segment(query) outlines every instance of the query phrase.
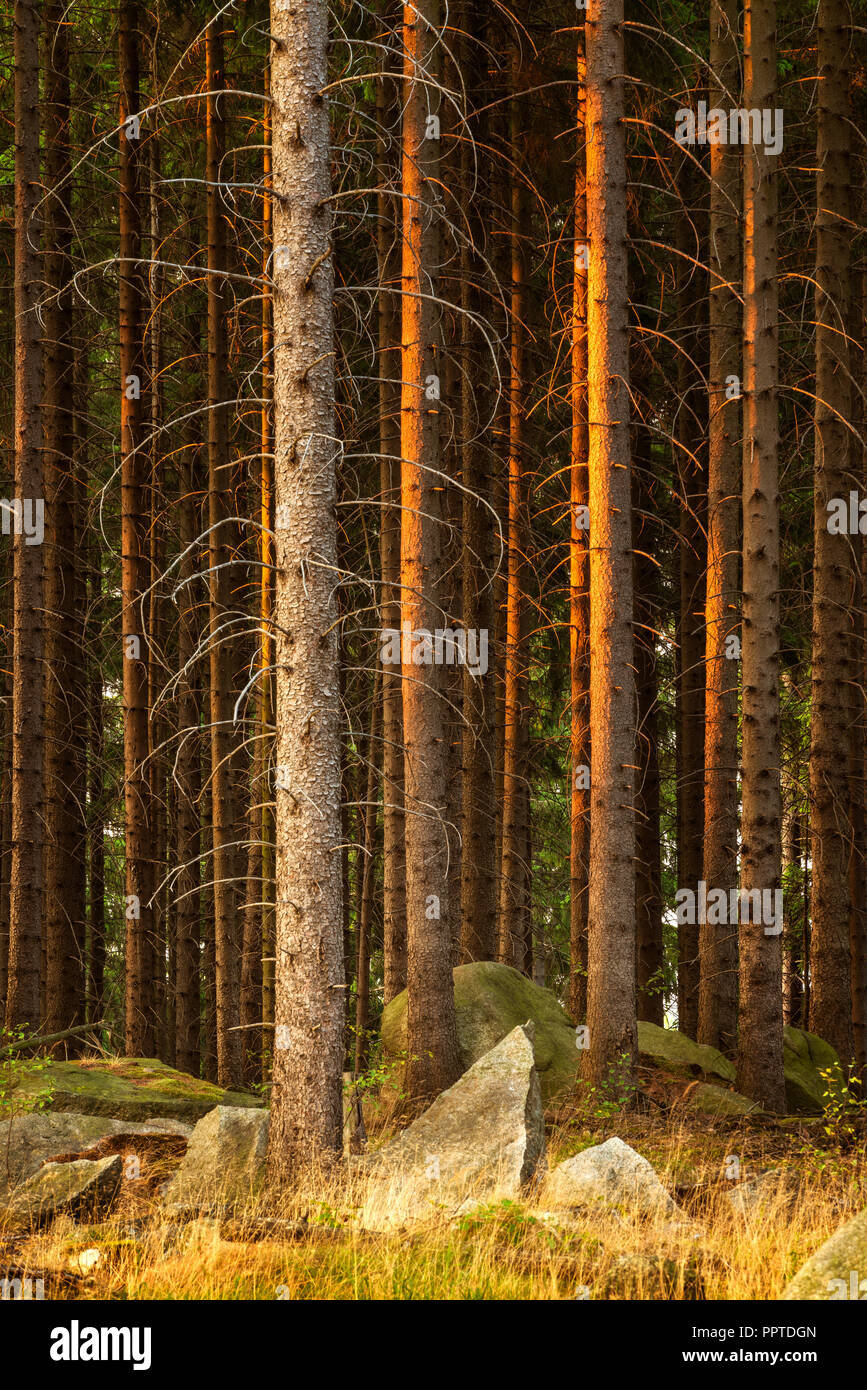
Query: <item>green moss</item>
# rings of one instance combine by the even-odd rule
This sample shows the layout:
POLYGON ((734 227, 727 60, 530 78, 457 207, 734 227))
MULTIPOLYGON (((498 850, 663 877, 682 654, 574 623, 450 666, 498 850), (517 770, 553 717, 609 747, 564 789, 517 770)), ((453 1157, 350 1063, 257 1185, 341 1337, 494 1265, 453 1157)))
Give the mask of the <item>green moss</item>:
POLYGON ((208 1082, 176 1070, 158 1060, 121 1057, 96 1061, 74 1062, 49 1062, 34 1081, 24 1076, 17 1084, 17 1094, 27 1096, 29 1085, 50 1086, 52 1095, 49 1109, 107 1116, 132 1121, 162 1116, 194 1120, 202 1117, 217 1105, 256 1106, 262 1104, 259 1098, 242 1093, 228 1092, 208 1082))

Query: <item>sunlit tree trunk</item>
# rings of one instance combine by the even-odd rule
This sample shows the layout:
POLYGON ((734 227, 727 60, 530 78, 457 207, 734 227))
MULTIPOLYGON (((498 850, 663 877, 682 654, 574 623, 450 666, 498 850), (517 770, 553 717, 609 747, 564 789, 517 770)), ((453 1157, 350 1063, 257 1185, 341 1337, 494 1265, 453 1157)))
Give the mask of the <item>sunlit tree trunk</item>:
MULTIPOLYGON (((741 890, 778 890, 781 877, 781 822, 779 676, 779 518, 777 392, 778 373, 777 188, 775 158, 757 143, 744 150, 745 257, 744 261, 743 564, 742 705, 743 709, 741 890)), ((781 934, 769 934, 761 922, 740 922, 740 989, 737 1070, 737 1089, 772 1112, 785 1110, 782 1044, 781 934)), ((745 107, 774 111, 776 103, 776 18, 774 0, 748 0, 745 17, 745 107)))
MULTIPOLYGON (((740 278, 740 153, 735 147, 718 143, 710 147, 709 300, 710 304, 707 559, 705 614, 704 843, 702 875, 708 886, 729 892, 737 884, 739 607, 738 580, 739 506, 741 460, 739 443, 741 312, 737 291, 740 278)), ((737 926, 702 923, 699 928, 700 975, 698 1040, 734 1055, 737 1025, 737 926)), ((713 0, 710 22, 709 108, 724 107, 739 94, 738 7, 734 0, 713 0)))
POLYGON ((329 115, 323 91, 327 81, 327 7, 323 0, 272 0, 270 21, 275 258, 273 262, 276 588, 274 616, 276 676, 276 964, 275 1039, 268 1167, 272 1178, 285 1179, 311 1159, 338 1154, 342 1147, 342 1075, 344 1051, 344 975, 342 934, 340 724, 336 589, 337 583, 336 460, 332 294, 329 115))
POLYGON ((589 1046, 581 1072, 591 1084, 628 1084, 636 1057, 634 756, 636 723, 633 632, 627 249, 627 191, 624 116, 623 8, 621 0, 589 0, 586 19, 588 288, 587 293, 590 548, 590 704, 593 753, 588 918, 588 1006, 589 1046))
POLYGON ((588 254, 586 219, 586 163, 584 145, 586 130, 586 71, 583 34, 579 36, 577 121, 578 155, 576 163, 571 342, 570 576, 570 721, 571 737, 570 760, 571 787, 570 846, 570 1010, 573 1020, 584 1020, 587 1006, 587 921, 591 794, 590 787, 591 758, 589 692, 590 658, 588 481, 587 362, 587 288, 588 254))

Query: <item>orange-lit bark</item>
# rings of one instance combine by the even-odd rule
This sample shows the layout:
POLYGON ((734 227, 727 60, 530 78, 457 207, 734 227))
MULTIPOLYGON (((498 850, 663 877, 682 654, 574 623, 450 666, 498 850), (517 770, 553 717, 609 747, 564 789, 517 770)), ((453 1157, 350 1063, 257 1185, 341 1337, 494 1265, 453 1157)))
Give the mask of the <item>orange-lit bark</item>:
MULTIPOLYGON (((780 886, 782 813, 780 771, 779 645, 780 636, 779 575, 780 534, 779 521, 777 392, 778 372, 777 189, 775 158, 757 144, 744 150, 745 253, 744 258, 743 605, 742 677, 743 703, 741 890, 775 891, 780 886)), ((740 988, 737 1069, 737 1089, 772 1111, 784 1111, 781 935, 767 934, 762 923, 740 923, 740 988)), ((776 105, 776 17, 774 0, 748 0, 745 19, 745 107, 774 110, 776 105)))
POLYGON ((579 37, 577 129, 578 155, 576 166, 571 347, 570 578, 570 663, 571 729, 570 754, 571 799, 570 868, 570 1014, 575 1021, 584 1020, 587 1004, 587 923, 591 793, 589 783, 591 761, 589 691, 590 660, 589 631, 589 530, 586 523, 589 502, 588 481, 587 364, 587 284, 586 163, 583 144, 586 137, 586 70, 583 35, 579 37))
MULTIPOLYGON (((439 0, 424 0, 403 6, 404 71, 402 176, 403 208, 402 285, 401 452, 402 456, 401 621, 413 633, 440 627, 436 588, 441 569, 440 466, 438 403, 427 394, 439 374, 435 351, 438 318, 433 299, 440 241, 434 184, 438 168, 438 141, 426 138, 430 79, 436 77, 441 19, 439 0)), ((414 663, 402 662, 406 816, 406 904, 408 959, 408 1089, 413 1097, 429 1096, 452 1084, 460 1073, 453 995, 448 893, 448 839, 444 816, 447 801, 444 722, 438 666, 414 663)))
POLYGON ((628 1085, 636 1057, 634 748, 636 731, 633 631, 627 249, 623 23, 623 0, 589 0, 586 23, 588 285, 587 289, 590 552, 590 702, 593 756, 588 918, 588 1004, 589 1048, 583 1055, 582 1075, 593 1085, 628 1085))

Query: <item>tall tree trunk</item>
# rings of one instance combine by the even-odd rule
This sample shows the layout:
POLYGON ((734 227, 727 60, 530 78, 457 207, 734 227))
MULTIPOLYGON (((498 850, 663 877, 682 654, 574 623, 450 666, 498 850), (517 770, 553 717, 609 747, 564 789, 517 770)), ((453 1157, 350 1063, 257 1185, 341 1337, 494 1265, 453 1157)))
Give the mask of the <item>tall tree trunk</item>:
POLYGON ((850 846, 848 760, 840 754, 850 739, 852 659, 851 619, 852 577, 849 536, 830 533, 828 502, 849 496, 849 423, 852 399, 848 342, 852 211, 849 150, 852 136, 849 94, 849 54, 852 37, 847 0, 820 0, 818 11, 816 290, 816 376, 814 474, 814 543, 810 768, 812 893, 812 985, 810 1029, 828 1041, 847 1064, 854 1053, 849 952, 849 866, 850 846))
POLYGON ((221 20, 211 22, 206 34, 207 132, 208 315, 208 400, 209 524, 211 783, 213 811, 213 844, 212 867, 214 885, 218 1072, 220 1085, 237 1086, 240 1081, 241 1047, 237 1026, 239 1019, 239 962, 238 958, 235 869, 236 811, 235 797, 231 647, 226 628, 231 602, 230 535, 231 495, 229 469, 227 350, 226 330, 227 282, 221 275, 227 268, 225 212, 221 198, 222 162, 225 151, 225 116, 220 94, 225 85, 221 20))
MULTIPOLYGON (((441 572, 440 463, 438 419, 427 394, 439 376, 435 352, 437 320, 433 297, 439 254, 439 213, 435 191, 438 166, 438 140, 425 138, 432 82, 436 82, 441 19, 439 0, 423 0, 404 7, 402 326, 401 454, 402 458, 401 623, 411 635, 439 627, 438 580, 441 572)), ((439 668, 432 663, 415 665, 404 652, 402 664, 403 727, 405 748, 408 1040, 407 1086, 412 1097, 429 1096, 451 1085, 460 1074, 454 1005, 448 889, 448 836, 444 818, 447 800, 444 725, 439 668)))
MULTIPOLYGON (((377 146, 381 184, 377 196, 377 249, 379 284, 378 304, 380 475, 381 516, 379 541, 381 580, 380 617, 382 629, 398 630, 400 626, 401 465, 399 312, 395 284, 400 269, 395 198, 390 186, 393 177, 392 142, 388 127, 397 114, 396 85, 389 71, 392 56, 384 54, 382 76, 377 89, 377 146)), ((401 675, 391 665, 382 667, 383 799, 383 933, 384 967, 383 1002, 387 1003, 407 986, 403 719, 401 675)))
MULTIPOLYGON (((43 551, 18 523, 13 529, 13 707, 11 773, 11 850, 9 954, 6 1027, 39 1024, 43 891, 43 799, 44 795, 43 660, 43 551)), ((16 0, 14 15, 15 195, 15 496, 22 511, 29 503, 35 516, 43 498, 42 418, 39 410, 42 380, 40 328, 36 310, 40 279, 38 237, 34 214, 40 191, 39 136, 39 8, 26 0, 16 0)))
POLYGON ((588 269, 586 163, 586 68, 583 36, 579 38, 577 66, 578 87, 577 114, 578 153, 576 162, 571 341, 570 577, 570 979, 569 991, 570 1013, 575 1022, 585 1019, 587 1004, 587 951, 591 788, 590 783, 591 760, 589 690, 590 661, 588 420, 587 411, 587 275, 588 269))
MULTIPOLYGON (((742 892, 779 890, 781 877, 781 825, 779 663, 779 517, 777 391, 778 371, 777 192, 775 158, 756 143, 744 151, 745 260, 744 264, 743 569, 744 616, 742 649, 743 721, 742 780, 742 892)), ((781 935, 759 922, 740 922, 740 990, 737 1069, 738 1090, 771 1111, 785 1111, 782 1035, 781 935)), ((745 19, 745 107, 774 111, 776 98, 776 20, 774 0, 747 0, 745 19)))
MULTIPOLYGON (((263 1068, 271 1050, 269 1033, 274 1023, 274 963, 275 941, 274 897, 274 810, 271 795, 270 771, 273 763, 274 677, 273 595, 274 585, 272 532, 274 524, 273 437, 273 331, 270 286, 265 284, 262 301, 262 382, 260 508, 262 570, 259 587, 262 672, 259 691, 260 783, 262 855, 261 922, 262 1046, 263 1068)), ((270 64, 266 69, 266 98, 263 122, 263 274, 269 283, 273 252, 273 224, 270 77, 270 64)))
POLYGON ((337 545, 335 463, 339 450, 335 439, 329 116, 323 90, 327 81, 327 8, 324 0, 301 0, 291 9, 271 0, 274 212, 274 335, 276 599, 275 604, 277 763, 276 1023, 269 1153, 271 1176, 283 1179, 308 1160, 341 1152, 344 983, 342 933, 340 727, 336 586, 337 545))
MULTIPOLYGON (((71 267, 69 26, 60 3, 52 3, 45 9, 45 154, 47 187, 45 277, 50 290, 45 319, 43 407, 47 510, 50 521, 45 573, 46 650, 46 826, 44 924, 46 951, 46 995, 45 1028, 52 1033, 72 1028, 84 1020, 84 963, 86 938, 85 707, 82 670, 83 636, 80 605, 77 601, 79 520, 77 504, 71 267)), ((71 1039, 64 1045, 67 1052, 80 1052, 81 1040, 71 1039)))
POLYGON ((629 1084, 637 1052, 635 981, 635 843, 633 767, 636 725, 633 632, 627 246, 627 189, 624 114, 623 0, 589 0, 586 21, 588 291, 587 295, 590 548, 590 699, 593 752, 588 918, 588 1004, 589 1048, 584 1055, 583 1076, 592 1084, 629 1084))
MULTIPOLYGON (((510 143, 513 162, 510 235, 511 267, 507 587, 506 604, 506 659, 504 705, 503 816, 498 960, 522 970, 528 914, 528 800, 526 795, 528 714, 526 664, 527 504, 524 413, 527 294, 527 275, 524 250, 525 199, 522 172, 513 165, 520 160, 519 102, 513 88, 510 112, 510 143)), ((518 80, 518 59, 513 60, 513 84, 518 80)))
POLYGON ((146 768, 148 749, 148 638, 143 625, 141 600, 149 585, 148 524, 146 456, 142 447, 142 388, 144 380, 143 325, 144 287, 142 269, 140 134, 132 120, 139 112, 139 11, 135 0, 122 0, 120 7, 119 53, 120 69, 120 253, 119 288, 121 397, 122 597, 126 874, 126 1052, 133 1056, 150 1056, 154 1050, 153 975, 153 859, 150 788, 146 768))
POLYGON ((637 767, 636 810, 636 914, 637 1018, 662 1026, 664 1013, 661 857, 658 690, 656 662, 657 633, 659 629, 659 588, 654 558, 659 549, 658 528, 652 523, 656 508, 651 470, 652 458, 647 428, 641 425, 636 445, 636 465, 633 477, 633 526, 634 544, 635 658, 638 721, 635 763, 637 767))
MULTIPOLYGON (((702 872, 704 713, 704 615, 706 478, 704 464, 707 411, 701 368, 703 334, 699 308, 706 295, 706 284, 698 264, 702 259, 702 185, 691 157, 684 159, 679 183, 683 207, 677 222, 677 299, 681 338, 677 364, 678 409, 676 423, 676 465, 680 503, 678 538, 679 580, 679 605, 677 639, 677 849, 679 886, 697 891, 702 872)), ((699 1006, 699 926, 686 922, 678 927, 678 1029, 694 1039, 697 1035, 699 1006)))
MULTIPOLYGON (((736 148, 717 143, 710 148, 709 302, 710 314, 708 398, 709 412, 705 681, 703 877, 708 886, 728 892, 737 886, 738 785, 738 656, 733 654, 739 644, 738 554, 740 510, 739 386, 730 378, 740 378, 741 316, 737 290, 740 274, 739 201, 740 156, 736 148)), ((737 1014, 737 927, 733 924, 701 923, 699 929, 700 970, 698 1040, 734 1055, 736 1048, 737 1014)), ((710 74, 708 104, 711 109, 724 106, 739 90, 738 7, 734 0, 713 0, 710 21, 710 74)))

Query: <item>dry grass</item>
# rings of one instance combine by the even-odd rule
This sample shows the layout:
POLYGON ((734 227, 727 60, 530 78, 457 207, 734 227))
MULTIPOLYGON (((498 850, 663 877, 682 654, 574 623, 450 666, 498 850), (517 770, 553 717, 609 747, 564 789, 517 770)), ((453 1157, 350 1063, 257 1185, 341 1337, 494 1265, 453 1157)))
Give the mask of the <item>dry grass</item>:
MULTIPOLYGON (((686 1222, 638 1219, 627 1210, 548 1214, 532 1201, 485 1204, 461 1217, 445 1210, 425 1227, 381 1235, 359 1229, 353 1219, 365 1201, 365 1178, 341 1171, 311 1175, 290 1194, 255 1197, 229 1219, 175 1220, 158 1206, 151 1172, 126 1187, 117 1213, 99 1226, 79 1226, 63 1217, 41 1232, 7 1245, 5 1263, 48 1279, 49 1296, 100 1299, 463 1299, 775 1299, 801 1264, 843 1221, 867 1204, 861 1142, 857 1147, 836 1146, 823 1135, 820 1123, 714 1122, 701 1117, 629 1114, 585 1121, 573 1106, 550 1115, 549 1153, 553 1162, 616 1133, 650 1160, 685 1212, 686 1222), (773 1168, 781 1171, 760 1208, 749 1218, 736 1213, 728 1200, 733 1155, 738 1159, 742 1179, 773 1168)), ((155 1147, 161 1177, 168 1156, 155 1147)))

